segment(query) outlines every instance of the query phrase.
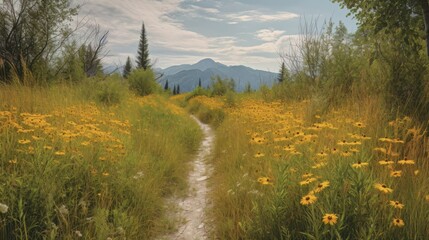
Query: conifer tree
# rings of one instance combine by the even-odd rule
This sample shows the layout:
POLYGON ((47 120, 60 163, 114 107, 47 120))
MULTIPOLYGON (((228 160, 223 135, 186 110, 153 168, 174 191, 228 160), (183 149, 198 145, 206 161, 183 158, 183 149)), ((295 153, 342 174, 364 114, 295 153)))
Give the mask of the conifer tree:
POLYGON ((165 85, 164 86, 164 90, 167 91, 169 89, 168 80, 167 78, 165 85))
POLYGON ((131 60, 129 56, 128 55, 127 60, 125 66, 124 65, 123 75, 124 79, 125 77, 126 79, 131 72, 132 68, 131 60))
POLYGON ((283 61, 281 67, 278 78, 278 82, 280 83, 287 79, 289 76, 288 70, 286 69, 285 64, 283 61))
POLYGON ((138 48, 137 61, 136 59, 137 67, 138 68, 142 68, 145 70, 149 68, 150 68, 150 63, 149 54, 148 43, 146 35, 145 27, 143 21, 142 26, 141 34, 138 48))
POLYGON ((201 84, 201 78, 199 78, 198 86, 200 89, 202 85, 201 84))
POLYGON ((176 85, 174 85, 173 91, 173 95, 176 95, 177 91, 176 90, 176 85))
POLYGON ((180 94, 180 85, 178 85, 176 90, 176 94, 180 94))

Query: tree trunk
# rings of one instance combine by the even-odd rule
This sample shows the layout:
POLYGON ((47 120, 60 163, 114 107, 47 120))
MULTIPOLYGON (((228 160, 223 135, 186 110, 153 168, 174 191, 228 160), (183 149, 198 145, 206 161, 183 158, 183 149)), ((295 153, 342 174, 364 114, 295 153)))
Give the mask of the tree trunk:
POLYGON ((425 32, 427 52, 428 58, 429 56, 429 5, 428 0, 420 0, 420 4, 422 8, 423 12, 424 21, 425 25, 425 32))

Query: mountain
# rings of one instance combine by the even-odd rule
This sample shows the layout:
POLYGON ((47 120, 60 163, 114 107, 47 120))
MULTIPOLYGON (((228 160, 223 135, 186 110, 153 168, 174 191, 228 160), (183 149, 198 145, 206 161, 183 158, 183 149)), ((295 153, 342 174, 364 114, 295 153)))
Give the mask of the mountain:
POLYGON ((167 79, 171 89, 175 85, 179 85, 181 92, 187 92, 191 91, 198 86, 199 79, 201 79, 202 87, 206 88, 210 86, 212 77, 219 76, 224 79, 226 78, 230 78, 234 79, 236 87, 236 91, 243 91, 249 83, 252 89, 257 89, 264 84, 271 87, 279 74, 266 71, 257 70, 244 66, 228 66, 208 58, 200 61, 194 64, 186 64, 169 67, 165 69, 158 69, 157 72, 163 74, 163 77, 158 80, 163 87, 167 79))

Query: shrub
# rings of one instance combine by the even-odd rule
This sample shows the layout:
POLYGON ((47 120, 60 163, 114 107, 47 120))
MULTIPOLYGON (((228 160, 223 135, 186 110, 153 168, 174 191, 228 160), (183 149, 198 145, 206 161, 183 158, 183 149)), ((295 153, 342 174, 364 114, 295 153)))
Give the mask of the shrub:
POLYGON ((201 87, 199 87, 195 88, 191 93, 188 94, 190 95, 186 96, 185 100, 188 101, 193 98, 199 96, 209 96, 210 94, 209 90, 205 89, 201 87))
POLYGON ((213 109, 211 109, 204 107, 200 107, 199 111, 197 115, 198 117, 203 123, 210 124, 215 128, 219 127, 224 120, 225 118, 225 112, 221 109, 217 108, 213 109))
POLYGON ((137 95, 144 96, 157 92, 160 88, 158 84, 156 83, 154 74, 152 70, 148 69, 147 70, 141 69, 136 69, 130 74, 128 78, 130 90, 134 91, 137 95))
POLYGON ((226 94, 225 102, 225 106, 228 107, 233 107, 237 106, 237 103, 235 93, 231 91, 228 91, 226 94))
POLYGON ((101 103, 107 105, 114 105, 120 103, 123 98, 125 94, 124 83, 117 79, 106 79, 108 80, 100 81, 98 84, 98 90, 96 96, 96 100, 101 103))
POLYGON ((235 84, 233 79, 223 79, 219 76, 214 77, 216 78, 212 78, 212 91, 211 95, 214 96, 222 96, 224 95, 229 91, 235 92, 235 84))

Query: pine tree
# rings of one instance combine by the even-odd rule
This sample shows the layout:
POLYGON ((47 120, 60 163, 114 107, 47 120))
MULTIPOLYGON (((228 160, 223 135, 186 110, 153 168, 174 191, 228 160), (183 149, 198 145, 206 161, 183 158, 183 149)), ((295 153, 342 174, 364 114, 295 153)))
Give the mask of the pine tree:
POLYGON ((129 56, 128 57, 126 63, 123 70, 123 77, 126 78, 127 78, 130 73, 131 73, 132 67, 131 60, 129 56))
POLYGON ((176 90, 176 94, 180 94, 180 85, 178 85, 176 90))
POLYGON ((149 68, 150 66, 149 51, 148 47, 148 43, 146 35, 145 27, 143 21, 142 26, 141 34, 138 48, 137 61, 136 59, 137 67, 138 68, 142 68, 145 70, 149 68))
POLYGON ((176 89, 176 85, 174 85, 173 91, 173 95, 176 95, 177 93, 176 89))
POLYGON ((199 78, 198 86, 200 89, 202 85, 201 84, 201 78, 199 78))
POLYGON ((283 61, 281 67, 280 72, 278 78, 279 83, 280 83, 289 78, 289 74, 287 68, 286 70, 285 64, 283 61))
POLYGON ((167 78, 165 85, 164 84, 164 89, 166 92, 169 88, 168 84, 168 80, 167 78))

